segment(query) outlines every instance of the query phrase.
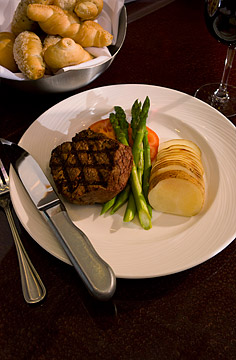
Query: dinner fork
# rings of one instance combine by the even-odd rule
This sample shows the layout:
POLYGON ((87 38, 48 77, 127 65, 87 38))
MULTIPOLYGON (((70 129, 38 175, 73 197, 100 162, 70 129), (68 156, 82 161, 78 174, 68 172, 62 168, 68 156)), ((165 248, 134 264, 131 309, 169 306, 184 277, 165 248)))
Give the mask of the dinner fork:
POLYGON ((31 262, 22 243, 18 232, 11 212, 10 205, 9 179, 9 177, 0 158, 0 205, 4 210, 10 226, 12 233, 17 252, 19 263, 21 279, 22 288, 24 297, 27 303, 38 303, 44 298, 46 294, 46 290, 44 285, 37 272, 31 262))

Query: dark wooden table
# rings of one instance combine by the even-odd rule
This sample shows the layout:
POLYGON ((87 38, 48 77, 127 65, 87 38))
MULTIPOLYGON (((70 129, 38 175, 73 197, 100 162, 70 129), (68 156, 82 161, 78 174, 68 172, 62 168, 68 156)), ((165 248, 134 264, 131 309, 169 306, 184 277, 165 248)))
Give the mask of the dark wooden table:
MULTIPOLYGON (((236 246, 234 242, 212 259, 196 267, 180 273, 164 277, 141 280, 118 279, 116 292, 111 302, 99 303, 90 297, 72 267, 61 262, 42 249, 26 232, 20 224, 19 228, 23 242, 35 266, 39 272, 47 288, 47 296, 41 304, 29 305, 23 300, 16 252, 10 230, 4 212, 0 211, 0 356, 2 360, 96 359, 155 360, 196 359, 227 360, 236 358, 236 246)), ((90 85, 72 93, 48 95, 34 95, 15 91, 1 84, 0 105, 1 137, 17 142, 33 121, 48 108, 71 95, 85 90, 110 84, 137 83, 157 85, 175 89, 193 95, 197 88, 206 82, 219 82, 227 49, 208 34, 203 19, 203 0, 177 0, 164 7, 135 20, 135 16, 146 9, 153 1, 142 0, 127 5, 129 23, 125 43, 110 68, 90 85)), ((233 67, 230 81, 235 84, 236 80, 236 66, 233 67)), ((235 117, 230 120, 235 124, 235 117)))

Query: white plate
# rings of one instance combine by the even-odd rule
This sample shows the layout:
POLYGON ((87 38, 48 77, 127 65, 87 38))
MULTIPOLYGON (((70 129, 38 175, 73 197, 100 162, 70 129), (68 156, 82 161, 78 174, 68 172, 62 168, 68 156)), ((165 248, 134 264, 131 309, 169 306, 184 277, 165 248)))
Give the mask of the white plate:
MULTIPOLYGON (((136 219, 131 223, 123 223, 122 219, 124 208, 114 215, 100 216, 101 206, 78 206, 64 203, 73 222, 85 232, 101 257, 111 265, 117 277, 126 278, 143 278, 160 276, 175 273, 190 268, 207 260, 221 251, 234 240, 236 231, 236 214, 235 210, 236 196, 236 174, 235 170, 236 148, 235 127, 220 113, 199 100, 180 92, 156 86, 130 84, 110 86, 90 90, 73 96, 59 103, 40 116, 27 130, 20 141, 20 145, 33 155, 49 178, 50 174, 48 165, 52 149, 63 142, 71 139, 74 135, 94 122, 107 117, 116 105, 123 106, 129 117, 132 104, 137 99, 144 101, 145 97, 149 96, 151 104, 148 120, 148 126, 157 132, 161 142, 172 138, 185 138, 194 141, 201 148, 205 170, 207 196, 203 210, 196 216, 189 218, 153 212, 152 230, 143 230, 136 219)), ((34 207, 13 171, 11 169, 11 197, 17 215, 28 232, 45 250, 66 263, 70 263, 63 250, 40 215, 34 207)))

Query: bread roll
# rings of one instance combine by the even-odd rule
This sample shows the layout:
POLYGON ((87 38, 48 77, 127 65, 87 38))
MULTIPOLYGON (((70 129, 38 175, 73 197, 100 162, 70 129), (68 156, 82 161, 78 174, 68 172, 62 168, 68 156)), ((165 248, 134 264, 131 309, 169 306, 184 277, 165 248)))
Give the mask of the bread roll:
POLYGON ((56 6, 51 5, 30 4, 27 9, 27 13, 28 17, 32 20, 37 21, 42 30, 47 34, 52 35, 59 35, 62 37, 68 37, 72 38, 79 30, 80 26, 80 22, 76 14, 71 13, 64 10, 56 6))
POLYGON ((13 46, 15 38, 14 34, 10 32, 1 32, 0 35, 0 65, 4 67, 13 72, 17 72, 18 69, 13 55, 13 46))
POLYGON ((63 10, 72 11, 73 11, 77 0, 54 0, 53 4, 63 9, 63 10))
MULTIPOLYGON (((44 40, 43 42, 43 46, 42 55, 44 59, 45 50, 46 51, 49 46, 54 45, 63 38, 59 37, 61 36, 55 35, 47 35, 44 40)), ((45 74, 49 75, 53 75, 52 68, 51 70, 45 61, 45 74)))
POLYGON ((91 1, 85 0, 77 0, 74 10, 77 15, 83 20, 92 20, 96 19, 101 12, 103 8, 103 0, 89 0, 91 1))
POLYGON ((91 47, 93 46, 98 47, 109 46, 112 42, 113 36, 109 32, 102 28, 98 23, 89 20, 84 22, 80 24, 79 18, 76 15, 66 11, 56 6, 52 5, 28 4, 27 15, 32 20, 37 21, 43 31, 48 34, 53 35, 59 35, 62 37, 68 37, 72 39, 83 47, 91 47))
POLYGON ((109 46, 112 42, 113 36, 107 31, 102 28, 102 26, 95 22, 90 20, 89 20, 82 23, 78 32, 74 37, 73 39, 82 46, 85 47, 100 47, 109 46))
POLYGON ((45 70, 45 65, 42 54, 42 44, 40 39, 34 32, 24 31, 17 36, 14 43, 13 50, 14 58, 21 72, 25 75, 30 79, 35 80, 43 77, 45 70))
POLYGON ((29 4, 37 3, 40 4, 52 4, 54 0, 21 0, 18 5, 14 13, 11 25, 11 29, 12 31, 15 35, 16 36, 21 32, 28 30, 29 31, 36 31, 39 25, 32 20, 28 18, 27 13, 27 8, 29 4))
POLYGON ((55 44, 48 47, 44 54, 44 59, 48 67, 54 72, 55 72, 64 67, 75 65, 85 62, 94 58, 85 50, 78 44, 73 41, 72 39, 68 38, 63 38, 55 44))
POLYGON ((44 40, 43 43, 43 48, 42 52, 43 58, 45 52, 49 46, 54 45, 62 39, 61 36, 53 35, 47 35, 44 40))

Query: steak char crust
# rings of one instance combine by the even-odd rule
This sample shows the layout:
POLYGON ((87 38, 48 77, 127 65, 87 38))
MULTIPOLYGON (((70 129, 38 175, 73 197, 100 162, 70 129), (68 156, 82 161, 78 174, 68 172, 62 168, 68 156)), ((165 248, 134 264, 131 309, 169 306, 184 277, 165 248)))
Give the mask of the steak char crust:
POLYGON ((130 175, 133 163, 132 151, 130 147, 126 146, 115 140, 109 138, 102 134, 93 132, 89 128, 78 133, 73 137, 71 142, 65 142, 58 146, 52 151, 49 165, 50 165, 52 175, 56 186, 59 193, 63 196, 70 202, 78 204, 86 204, 103 203, 111 199, 121 191, 123 190, 126 185, 130 175))

